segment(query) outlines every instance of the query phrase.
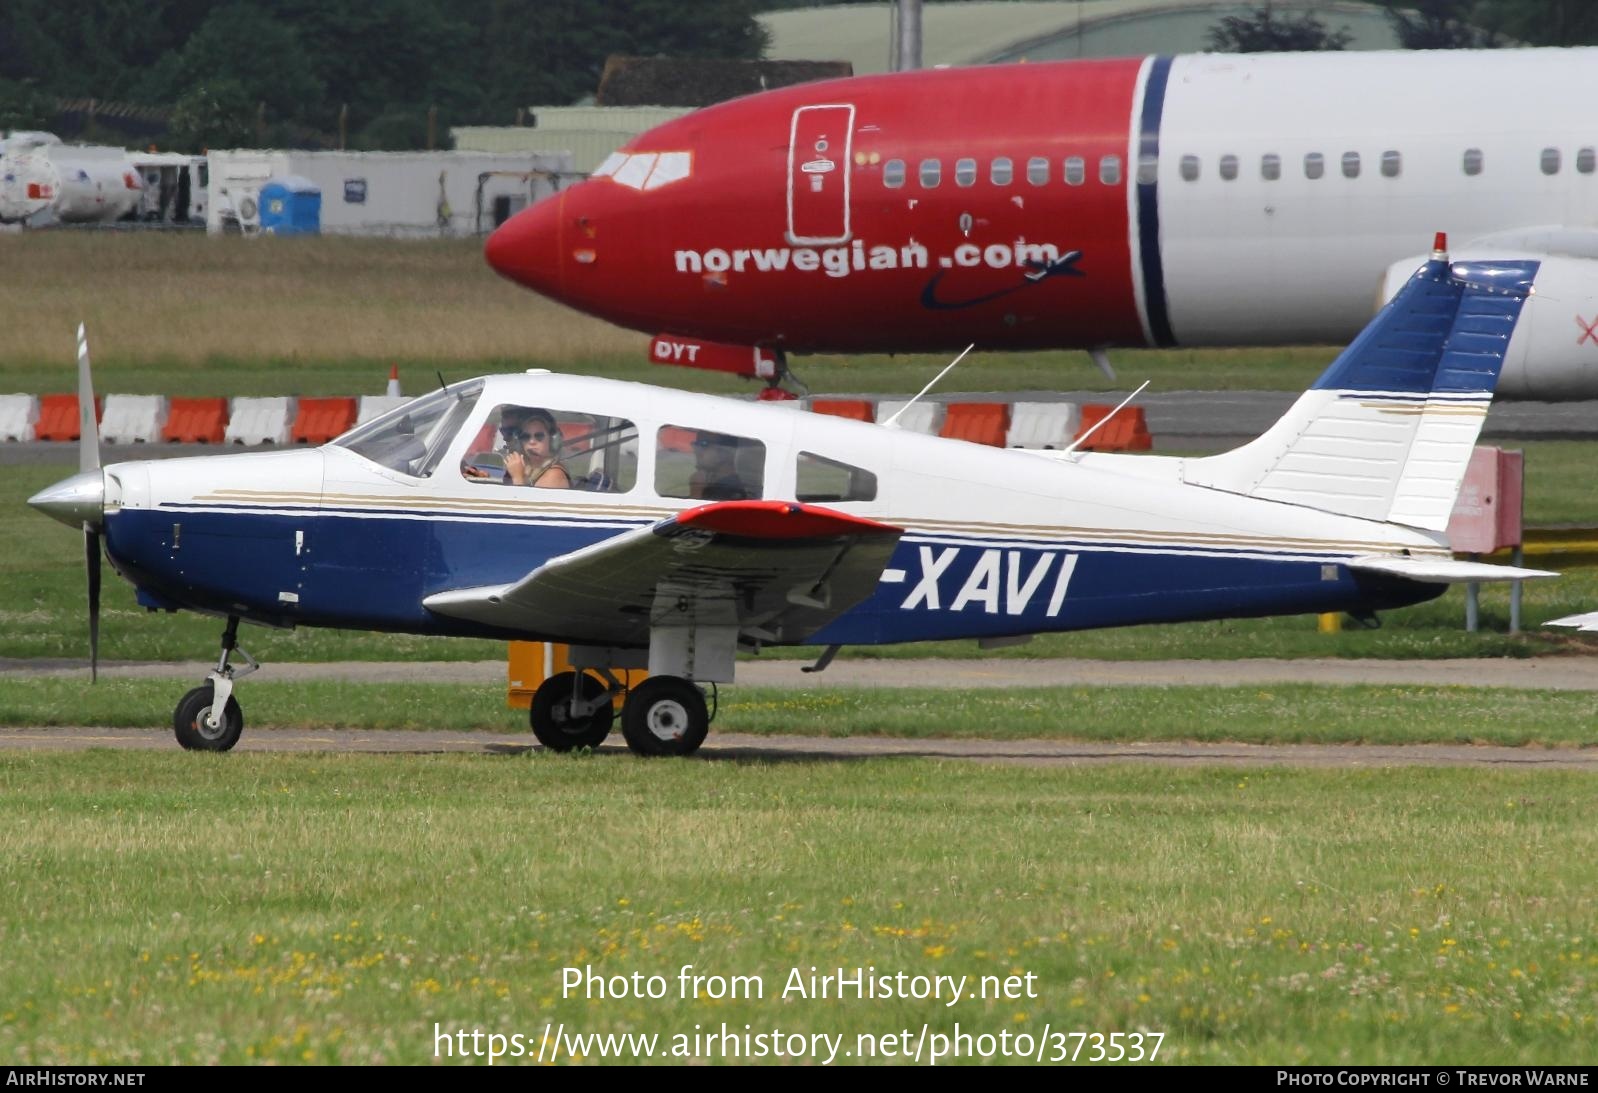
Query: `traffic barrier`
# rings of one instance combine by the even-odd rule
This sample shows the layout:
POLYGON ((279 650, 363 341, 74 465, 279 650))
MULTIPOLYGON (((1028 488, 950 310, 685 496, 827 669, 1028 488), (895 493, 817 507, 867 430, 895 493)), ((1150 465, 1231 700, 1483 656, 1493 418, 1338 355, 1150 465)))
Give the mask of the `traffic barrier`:
POLYGON ((100 426, 101 439, 106 443, 119 444, 154 442, 160 440, 168 415, 168 402, 164 396, 115 394, 106 396, 100 426))
POLYGON ((1010 427, 1005 440, 1006 447, 1040 450, 1064 450, 1078 433, 1080 414, 1076 403, 1059 402, 1017 402, 1012 405, 1010 427))
POLYGON ((380 396, 363 396, 359 397, 355 425, 363 424, 395 409, 413 400, 399 395, 384 395, 380 396))
POLYGON ((35 429, 40 413, 40 403, 36 396, 24 394, 0 395, 0 441, 28 442, 35 439, 35 429))
POLYGON ((859 421, 870 422, 874 420, 872 403, 866 400, 832 399, 820 398, 811 400, 809 408, 812 412, 831 415, 859 421))
MULTIPOLYGON (((77 441, 80 436, 78 398, 72 394, 54 394, 43 396, 40 400, 39 414, 35 428, 35 438, 42 441, 77 441)), ((97 422, 103 409, 101 400, 96 399, 95 405, 97 422)))
POLYGON ((291 433, 292 440, 299 443, 322 444, 347 431, 354 425, 356 418, 356 399, 348 397, 332 397, 328 398, 303 398, 299 400, 299 408, 291 433))
POLYGON ((946 438, 959 439, 986 445, 1000 447, 1004 446, 1009 424, 1009 405, 1004 403, 949 403, 940 435, 946 438))
MULTIPOLYGON (((1144 408, 1128 406, 1124 408, 1088 438, 1081 446, 1082 450, 1106 452, 1119 451, 1134 452, 1152 450, 1152 437, 1148 429, 1144 408)), ((1077 436, 1082 437, 1114 411, 1114 407, 1102 404, 1087 404, 1082 407, 1081 424, 1077 436)))
POLYGON ((907 400, 880 400, 876 407, 876 422, 885 423, 903 410, 896 426, 907 431, 937 435, 941 419, 942 404, 924 401, 912 403, 907 400))
POLYGON ((174 398, 170 400, 167 421, 162 431, 162 438, 168 442, 220 444, 223 440, 228 419, 227 399, 219 397, 201 397, 197 398, 174 398))
POLYGON ((280 397, 240 397, 233 400, 232 413, 225 432, 225 442, 247 445, 275 444, 280 446, 290 441, 290 426, 295 414, 296 398, 280 397))

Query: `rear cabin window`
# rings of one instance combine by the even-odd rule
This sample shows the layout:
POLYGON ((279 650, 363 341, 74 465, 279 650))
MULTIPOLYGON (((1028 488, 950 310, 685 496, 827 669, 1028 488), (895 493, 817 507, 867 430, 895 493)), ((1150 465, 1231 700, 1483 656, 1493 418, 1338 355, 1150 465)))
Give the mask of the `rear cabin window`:
POLYGON ((1561 154, 1559 149, 1550 147, 1542 150, 1540 158, 1541 171, 1546 175, 1554 175, 1559 172, 1561 165, 1561 154))
POLYGON ((1231 181, 1237 178, 1239 170, 1239 161, 1237 155, 1227 154, 1220 158, 1218 172, 1221 178, 1226 181, 1231 181))
POLYGON ((1064 180, 1068 185, 1077 186, 1084 184, 1086 176, 1085 160, 1079 156, 1072 156, 1065 159, 1063 164, 1064 180))
POLYGON ((990 183, 997 186, 1009 186, 1013 180, 1013 164, 1009 158, 1001 157, 993 160, 990 169, 990 183))
POLYGON ((873 501, 877 495, 877 480, 874 472, 809 452, 801 452, 797 458, 796 479, 796 499, 802 502, 828 502, 873 501))
POLYGON ((1305 155, 1304 160, 1304 171, 1305 177, 1312 180, 1319 179, 1324 176, 1324 156, 1316 151, 1305 155))
POLYGON ((1396 150, 1387 150, 1382 153, 1380 170, 1383 177, 1395 178, 1400 176, 1402 169, 1402 157, 1400 152, 1396 150))
POLYGON ((1047 185, 1049 177, 1049 163, 1047 159, 1040 157, 1033 157, 1028 160, 1027 167, 1027 179, 1030 184, 1036 186, 1047 185))
POLYGON ((1586 174, 1592 174, 1598 164, 1598 155, 1593 147, 1584 147, 1578 150, 1576 161, 1576 167, 1579 173, 1586 174))
POLYGON ((520 486, 604 493, 625 493, 636 485, 638 461, 638 430, 632 422, 619 418, 539 405, 502 404, 492 411, 469 446, 461 467, 462 476, 475 484, 520 486))
POLYGON ((1137 163, 1137 182, 1141 185, 1152 185, 1156 183, 1158 178, 1158 161, 1156 157, 1151 155, 1141 155, 1137 163))
POLYGON ((977 164, 974 158, 963 158, 957 160, 955 164, 955 181, 957 186, 964 187, 969 187, 975 184, 977 177, 977 164))
POLYGON ((1180 162, 1180 169, 1181 177, 1186 181, 1197 181, 1200 176, 1200 159, 1195 155, 1182 155, 1180 162))
POLYGON ((926 189, 937 188, 941 182, 941 161, 936 159, 926 159, 921 162, 919 170, 919 177, 921 186, 926 189))
POLYGON ((1261 157, 1261 175, 1264 180, 1271 181, 1279 180, 1281 173, 1281 162, 1279 154, 1267 153, 1261 157))
POLYGON ((1466 176, 1475 176, 1482 173, 1484 159, 1483 152, 1477 148, 1469 148, 1463 153, 1462 162, 1462 170, 1466 176))
POLYGON ((657 431, 655 487, 659 496, 710 501, 759 499, 763 494, 765 447, 761 441, 708 430, 667 425, 657 431))
POLYGON ((901 188, 905 181, 905 162, 901 159, 891 159, 884 164, 883 179, 886 188, 901 188))
POLYGON ((1118 185, 1121 178, 1121 160, 1119 156, 1110 155, 1102 157, 1099 164, 1099 178, 1102 185, 1118 185))
POLYGON ((1358 152, 1350 151, 1343 154, 1341 158, 1341 169, 1344 177, 1354 179, 1359 178, 1361 166, 1361 158, 1358 152))

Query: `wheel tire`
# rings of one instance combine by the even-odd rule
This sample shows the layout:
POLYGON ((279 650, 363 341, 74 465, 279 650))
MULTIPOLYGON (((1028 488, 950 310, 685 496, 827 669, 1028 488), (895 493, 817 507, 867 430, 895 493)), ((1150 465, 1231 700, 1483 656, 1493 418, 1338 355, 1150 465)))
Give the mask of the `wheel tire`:
POLYGON ((240 738, 244 725, 241 707, 231 695, 224 708, 222 723, 215 731, 204 722, 213 704, 213 685, 208 682, 187 692, 174 710, 174 730, 177 741, 183 748, 191 750, 224 751, 230 750, 240 738))
POLYGON ((677 677, 659 676, 647 679, 628 695, 622 711, 622 731, 628 745, 637 755, 650 757, 691 755, 705 740, 709 727, 709 717, 704 694, 695 684, 677 677))
MULTIPOLYGON (((615 715, 614 702, 608 700, 587 717, 575 719, 571 718, 569 704, 574 684, 574 672, 567 671, 548 678, 535 690, 529 713, 529 721, 534 736, 544 747, 557 752, 598 747, 610 733, 615 715)), ((597 699, 606 692, 606 684, 584 672, 582 676, 582 696, 584 700, 597 699)))

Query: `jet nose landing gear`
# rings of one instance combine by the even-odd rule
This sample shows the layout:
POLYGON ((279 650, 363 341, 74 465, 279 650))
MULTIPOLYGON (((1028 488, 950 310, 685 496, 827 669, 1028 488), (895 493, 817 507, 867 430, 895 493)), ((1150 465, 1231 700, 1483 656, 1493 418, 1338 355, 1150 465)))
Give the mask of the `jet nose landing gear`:
POLYGON ((183 748, 193 750, 226 751, 231 749, 241 736, 244 725, 241 707, 232 694, 234 681, 258 669, 260 665, 247 652, 237 646, 236 637, 239 620, 238 616, 229 616, 221 644, 222 648, 217 668, 210 672, 206 682, 184 694, 174 712, 174 730, 177 741, 183 748), (229 661, 234 651, 245 660, 246 666, 237 670, 229 661))

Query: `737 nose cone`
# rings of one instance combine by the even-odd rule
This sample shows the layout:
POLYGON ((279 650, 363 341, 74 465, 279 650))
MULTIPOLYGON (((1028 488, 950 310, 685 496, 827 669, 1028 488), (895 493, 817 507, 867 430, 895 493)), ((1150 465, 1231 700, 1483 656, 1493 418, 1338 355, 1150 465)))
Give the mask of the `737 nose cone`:
POLYGON ((545 295, 560 299, 564 281, 563 212, 566 194, 562 192, 541 200, 508 220, 491 234, 485 246, 485 258, 500 275, 545 295))
POLYGON ((102 526, 105 492, 104 473, 99 469, 82 472, 46 488, 28 499, 28 504, 37 510, 69 526, 80 527, 86 524, 96 528, 102 526))

